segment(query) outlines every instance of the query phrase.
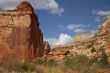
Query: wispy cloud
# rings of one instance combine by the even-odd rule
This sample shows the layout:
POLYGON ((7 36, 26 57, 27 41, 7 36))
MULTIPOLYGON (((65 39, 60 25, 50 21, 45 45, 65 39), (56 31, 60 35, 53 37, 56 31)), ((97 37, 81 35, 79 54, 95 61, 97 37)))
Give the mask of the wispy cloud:
POLYGON ((92 11, 93 15, 97 16, 95 17, 95 21, 98 22, 103 21, 106 16, 110 15, 110 10, 94 10, 92 11))
MULTIPOLYGON (((60 15, 64 12, 64 8, 60 7, 60 5, 54 0, 25 0, 28 1, 31 3, 32 3, 33 7, 40 10, 47 10, 51 12, 49 13, 60 15)), ((16 7, 21 1, 22 0, 0 0, 0 7, 4 9, 12 9, 16 7)))
POLYGON ((95 19, 96 22, 100 22, 100 17, 97 16, 95 19))
POLYGON ((71 30, 75 33, 78 33, 85 32, 85 25, 79 24, 69 24, 65 27, 70 30, 71 30))
POLYGON ((70 31, 71 30, 82 28, 85 26, 81 24, 68 24, 67 27, 70 31))
POLYGON ((85 29, 79 28, 80 29, 75 29, 74 32, 77 33, 81 33, 86 32, 85 29))
POLYGON ((52 48, 56 46, 57 45, 67 46, 72 44, 73 40, 73 39, 70 35, 63 33, 61 33, 58 38, 48 38, 44 39, 47 40, 52 48))
POLYGON ((110 15, 110 10, 105 10, 107 11, 101 10, 93 10, 93 14, 101 16, 105 16, 110 15))

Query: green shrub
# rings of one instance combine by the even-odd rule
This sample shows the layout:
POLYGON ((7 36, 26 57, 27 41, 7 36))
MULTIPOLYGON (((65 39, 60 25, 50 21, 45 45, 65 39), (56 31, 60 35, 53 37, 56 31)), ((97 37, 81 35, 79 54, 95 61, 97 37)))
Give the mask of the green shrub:
POLYGON ((20 68, 20 63, 15 61, 10 61, 12 62, 9 62, 5 64, 2 65, 4 68, 11 72, 12 71, 22 71, 21 66, 20 68))
POLYGON ((3 66, 4 68, 11 72, 13 71, 22 72, 30 71, 31 72, 35 70, 35 65, 27 62, 20 63, 15 61, 12 61, 8 63, 3 66))
POLYGON ((67 57, 64 61, 64 65, 70 69, 75 70, 79 72, 83 72, 82 73, 89 71, 90 62, 88 58, 88 57, 81 55, 75 55, 77 56, 70 58, 71 57, 67 57))
POLYGON ((94 47, 90 50, 92 52, 90 53, 96 52, 95 48, 94 47))
POLYGON ((38 59, 32 62, 38 65, 45 65, 46 61, 45 61, 41 59, 38 59))
POLYGON ((51 59, 46 62, 46 66, 51 66, 49 67, 56 66, 57 66, 57 61, 53 60, 55 59, 51 59))
POLYGON ((87 46, 88 49, 92 47, 92 45, 90 44, 88 45, 87 46))
POLYGON ((33 63, 23 62, 25 63, 21 63, 20 68, 24 70, 22 71, 31 71, 29 72, 35 71, 35 65, 33 63))
POLYGON ((103 53, 99 61, 98 62, 99 65, 102 66, 107 66, 108 64, 107 57, 106 53, 103 53))

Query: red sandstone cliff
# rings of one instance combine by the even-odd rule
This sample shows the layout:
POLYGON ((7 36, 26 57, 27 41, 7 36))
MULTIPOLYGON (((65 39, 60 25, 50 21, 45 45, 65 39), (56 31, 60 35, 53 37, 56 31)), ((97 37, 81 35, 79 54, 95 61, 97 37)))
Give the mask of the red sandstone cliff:
MULTIPOLYGON (((38 17, 37 16, 34 12, 33 10, 34 10, 30 3, 29 3, 25 1, 23 2, 19 5, 18 4, 17 9, 13 10, 9 10, 4 12, 0 12, 0 47, 4 46, 6 46, 0 49, 0 50, 4 50, 4 51, 8 52, 9 55, 11 55, 11 58, 10 57, 8 58, 6 57, 7 61, 8 59, 13 59, 19 61, 26 60, 30 61, 38 57, 42 57, 44 52, 43 45, 43 35, 39 27, 38 17)), ((2 57, 1 60, 4 58, 6 53, 1 54, 1 51, 0 53, 0 57, 2 57)))

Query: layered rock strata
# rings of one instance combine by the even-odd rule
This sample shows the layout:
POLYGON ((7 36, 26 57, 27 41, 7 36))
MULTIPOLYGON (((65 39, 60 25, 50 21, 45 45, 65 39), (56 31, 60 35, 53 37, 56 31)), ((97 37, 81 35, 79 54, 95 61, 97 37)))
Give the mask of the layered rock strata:
POLYGON ((2 11, 0 11, 0 50, 4 50, 4 48, 6 52, 9 52, 7 53, 5 53, 1 54, 0 52, 0 57, 1 57, 0 59, 3 60, 5 59, 3 58, 6 58, 8 61, 8 58, 12 60, 13 59, 19 61, 21 61, 26 60, 31 61, 36 58, 38 57, 42 57, 44 52, 43 45, 43 35, 39 27, 38 17, 34 12, 34 10, 30 3, 29 3, 25 1, 23 2, 19 5, 18 5, 16 9, 12 10, 2 11), (5 57, 5 56, 6 54, 10 54, 6 56, 10 56, 9 58, 5 57))

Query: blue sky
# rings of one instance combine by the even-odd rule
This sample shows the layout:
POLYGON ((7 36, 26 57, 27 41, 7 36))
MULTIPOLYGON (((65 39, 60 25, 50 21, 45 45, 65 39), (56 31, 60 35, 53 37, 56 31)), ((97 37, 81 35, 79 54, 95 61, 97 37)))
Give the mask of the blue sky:
POLYGON ((89 32, 96 31, 98 27, 98 25, 100 25, 103 21, 103 15, 99 15, 94 12, 96 11, 97 13, 102 10, 103 11, 109 11, 110 9, 110 0, 83 0, 85 1, 79 0, 56 0, 57 3, 63 8, 64 8, 64 12, 61 15, 61 16, 53 14, 52 15, 49 11, 43 10, 37 10, 36 14, 37 13, 38 14, 40 23, 41 25, 42 30, 44 34, 44 37, 47 38, 57 37, 60 35, 58 34, 65 33, 66 33, 72 36, 73 35, 78 31, 74 32, 74 30, 71 30, 67 28, 67 26, 72 25, 79 25, 79 24, 83 26, 80 26, 85 28, 78 28, 83 30, 81 31, 89 32))
MULTIPOLYGON (((49 41, 50 45, 55 46, 57 44, 59 44, 64 45, 69 44, 73 41, 72 38, 75 34, 85 32, 96 32, 98 28, 99 24, 100 26, 104 20, 105 16, 110 15, 110 0, 25 0, 28 1, 32 4, 35 9, 35 12, 38 16, 39 17, 40 27, 43 33, 44 39, 48 41, 49 41)), ((1 0, 0 3, 0 8, 5 9, 12 9, 16 7, 20 2, 22 0, 1 0)))
POLYGON ((98 28, 98 26, 102 24, 104 20, 105 16, 110 15, 110 0, 82 0, 84 1, 80 0, 56 0, 56 1, 59 5, 59 6, 63 8, 65 10, 60 14, 62 15, 59 15, 53 14, 48 11, 42 10, 37 10, 37 14, 38 14, 41 26, 41 28, 44 34, 44 38, 46 38, 50 43, 53 47, 56 43, 63 44, 65 43, 62 42, 68 42, 65 44, 69 43, 70 43, 70 36, 71 38, 76 34, 82 32, 97 32, 98 28), (62 35, 63 34, 68 36, 66 38, 65 36, 65 39, 62 35), (64 39, 61 40, 60 38, 64 38, 64 39), (69 41, 69 42, 67 41, 68 39, 69 41))

